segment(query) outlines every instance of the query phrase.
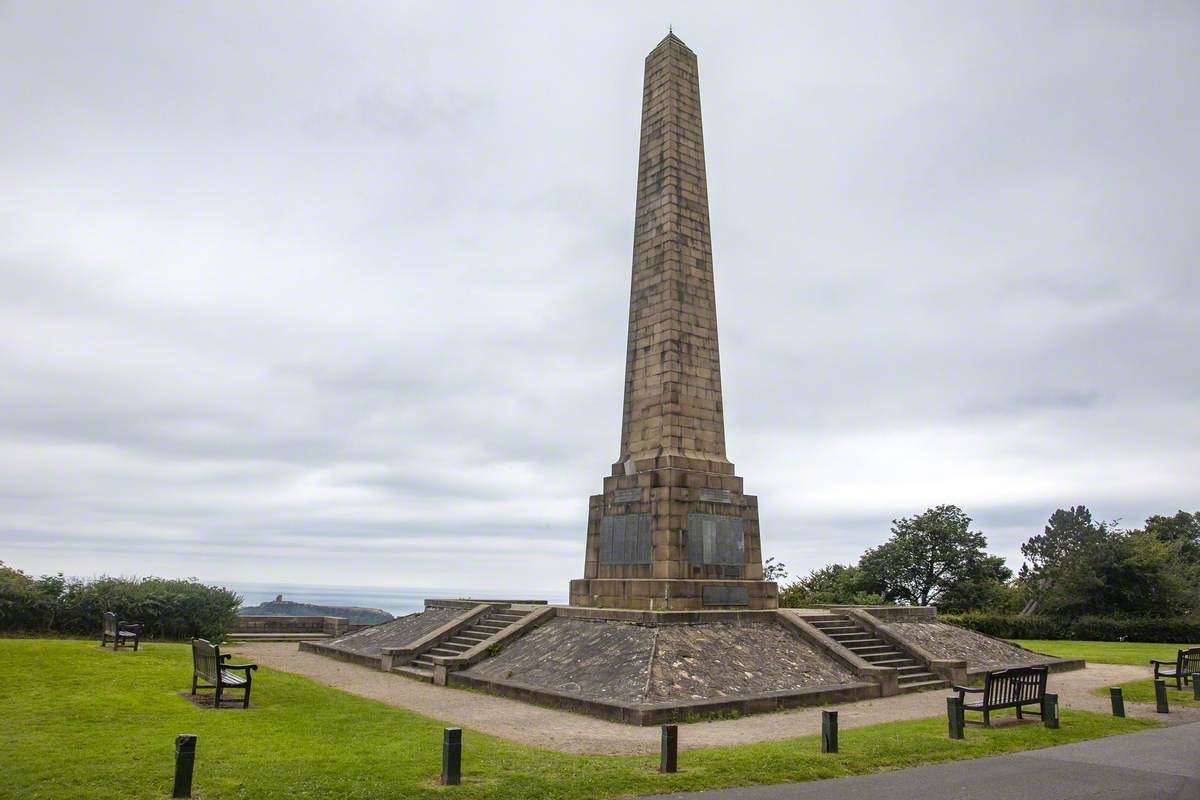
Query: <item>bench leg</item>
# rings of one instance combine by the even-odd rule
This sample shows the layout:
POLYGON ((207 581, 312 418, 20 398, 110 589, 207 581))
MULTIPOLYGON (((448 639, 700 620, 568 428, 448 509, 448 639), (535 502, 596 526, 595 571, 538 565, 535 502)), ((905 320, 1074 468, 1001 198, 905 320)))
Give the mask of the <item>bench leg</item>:
POLYGON ((216 682, 214 698, 214 708, 219 708, 221 699, 221 684, 219 678, 216 682))
POLYGON ((251 680, 249 672, 248 670, 246 676, 247 680, 245 685, 243 703, 243 709, 248 709, 251 689, 251 680))
POLYGON ((985 706, 982 711, 983 717, 983 727, 990 727, 990 710, 985 706))
POLYGON ((196 694, 197 686, 197 677, 194 672, 192 680, 192 686, 191 693, 193 696, 196 694))
POLYGON ((1019 704, 1016 708, 1016 716, 1018 720, 1019 720, 1023 719, 1022 710, 1021 706, 1019 704))
POLYGON ((133 645, 134 653, 138 651, 140 637, 134 637, 133 641, 133 645))

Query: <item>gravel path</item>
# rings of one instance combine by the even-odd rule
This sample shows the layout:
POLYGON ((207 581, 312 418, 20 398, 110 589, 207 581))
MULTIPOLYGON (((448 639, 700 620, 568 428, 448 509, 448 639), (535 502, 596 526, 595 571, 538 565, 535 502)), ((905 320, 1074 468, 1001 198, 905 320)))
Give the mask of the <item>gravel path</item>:
MULTIPOLYGON (((514 741, 563 752, 594 754, 649 754, 659 752, 659 728, 625 725, 480 693, 432 685, 314 654, 299 652, 296 643, 257 643, 236 645, 238 656, 280 670, 302 675, 329 686, 453 724, 514 741)), ((734 745, 799 737, 820 732, 820 706, 680 726, 680 749, 734 745)), ((1049 689, 1058 693, 1063 706, 1109 713, 1108 697, 1091 695, 1093 689, 1150 676, 1148 668, 1098 663, 1085 669, 1050 675, 1049 689)), ((855 702, 839 706, 839 727, 845 729, 889 721, 944 715, 946 691, 933 691, 855 702)), ((1154 714, 1154 707, 1127 703, 1127 715, 1153 717, 1175 725, 1200 720, 1200 709, 1179 709, 1166 716, 1154 714)))

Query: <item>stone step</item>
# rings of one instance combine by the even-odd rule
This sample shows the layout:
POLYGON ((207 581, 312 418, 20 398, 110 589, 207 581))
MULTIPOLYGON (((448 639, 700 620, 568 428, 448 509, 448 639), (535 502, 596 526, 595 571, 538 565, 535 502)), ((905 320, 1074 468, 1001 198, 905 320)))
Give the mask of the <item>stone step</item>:
POLYGON ((393 673, 401 675, 408 678, 425 682, 432 683, 433 677, 432 669, 427 669, 411 665, 406 666, 393 667, 393 673))
POLYGON ((913 659, 905 657, 900 657, 900 658, 880 660, 873 661, 872 663, 877 666, 900 668, 905 666, 918 664, 913 659))
POLYGON ((522 619, 524 615, 510 614, 494 614, 486 618, 490 621, 502 622, 507 624, 511 624, 522 619))
POLYGON ((886 652, 896 652, 892 646, 884 643, 877 644, 867 644, 847 646, 846 648, 859 655, 864 655, 869 653, 874 654, 886 652))
POLYGON ((455 650, 458 652, 462 652, 472 647, 476 643, 468 642, 456 641, 456 637, 452 637, 452 638, 445 640, 437 645, 440 648, 455 650))
POLYGON ((458 639, 465 639, 477 642, 490 638, 490 634, 483 632, 479 632, 468 629, 457 634, 451 638, 458 639))
POLYGON ((856 626, 838 624, 840 625, 815 625, 816 628, 827 635, 832 635, 842 633, 863 633, 862 629, 856 626))
POLYGON ((914 683, 920 683, 927 682, 931 680, 941 680, 938 676, 926 670, 913 673, 908 673, 900 676, 897 682, 901 685, 906 685, 914 683))
POLYGON ((886 660, 892 660, 902 655, 901 653, 893 651, 889 652, 860 654, 855 654, 873 664, 886 660))
POLYGON ((915 673, 928 674, 928 669, 923 665, 911 661, 906 665, 897 665, 896 667, 897 671, 901 676, 910 675, 915 673))
POLYGON ((927 680, 929 681, 910 683, 900 683, 899 688, 900 692, 905 693, 935 689, 949 688, 949 683, 941 679, 927 680))
POLYGON ((508 626, 495 625, 488 623, 481 623, 473 626, 468 630, 475 632, 486 632, 490 635, 501 631, 508 626))
POLYGON ((437 646, 425 652, 428 655, 433 656, 452 657, 457 655, 462 651, 458 651, 446 648, 441 643, 437 646))
POLYGON ((848 647, 853 646, 865 646, 882 645, 886 643, 876 638, 863 635, 846 635, 845 637, 837 636, 830 637, 841 644, 848 647))

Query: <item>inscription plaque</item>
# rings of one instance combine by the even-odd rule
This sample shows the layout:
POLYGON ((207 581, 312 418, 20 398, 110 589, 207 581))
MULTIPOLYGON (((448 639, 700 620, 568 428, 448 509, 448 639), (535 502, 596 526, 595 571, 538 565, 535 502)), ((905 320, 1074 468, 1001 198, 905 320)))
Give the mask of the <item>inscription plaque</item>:
POLYGON ((704 585, 702 589, 702 602, 704 606, 744 606, 749 604, 748 587, 742 586, 704 585))
POLYGON ((705 502, 725 503, 726 504, 732 503, 731 493, 729 490, 704 488, 699 490, 699 500, 705 502))
POLYGON ((616 489, 614 493, 614 504, 624 504, 636 502, 640 502, 642 498, 642 492, 641 488, 628 488, 624 489, 616 489))
POLYGON ((611 565, 651 564, 651 514, 606 515, 601 522, 600 539, 600 564, 611 565))
POLYGON ((738 517, 696 513, 690 513, 688 519, 688 559, 692 565, 744 566, 744 546, 743 521, 738 517))

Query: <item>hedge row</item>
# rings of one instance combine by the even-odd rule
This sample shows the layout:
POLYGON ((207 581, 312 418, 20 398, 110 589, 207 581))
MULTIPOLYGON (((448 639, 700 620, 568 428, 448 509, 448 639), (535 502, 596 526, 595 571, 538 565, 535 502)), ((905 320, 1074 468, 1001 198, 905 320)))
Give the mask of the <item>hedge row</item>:
POLYGON ((1066 639, 1092 641, 1110 641, 1188 643, 1200 642, 1200 620, 1193 618, 1166 618, 1162 619, 1085 616, 1071 619, 1037 615, 1008 615, 977 613, 965 613, 958 615, 940 615, 940 619, 992 636, 1011 639, 1066 639))
POLYGON ((53 632, 100 636, 104 611, 113 611, 123 620, 145 623, 145 635, 152 638, 183 640, 195 636, 218 641, 235 626, 241 599, 236 593, 222 587, 204 585, 194 579, 132 578, 102 577, 90 580, 64 579, 60 576, 45 576, 35 579, 0 563, 0 631, 36 633, 53 632))

